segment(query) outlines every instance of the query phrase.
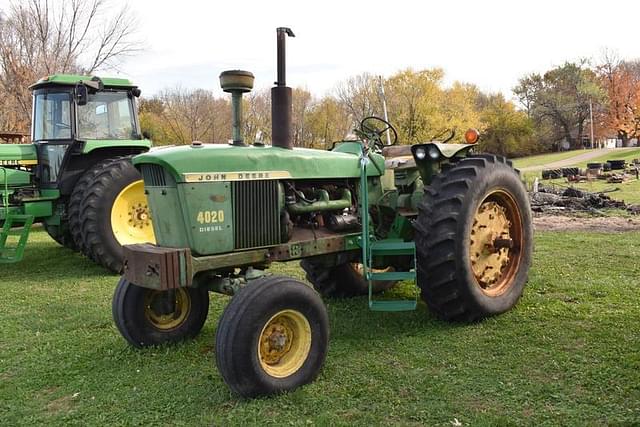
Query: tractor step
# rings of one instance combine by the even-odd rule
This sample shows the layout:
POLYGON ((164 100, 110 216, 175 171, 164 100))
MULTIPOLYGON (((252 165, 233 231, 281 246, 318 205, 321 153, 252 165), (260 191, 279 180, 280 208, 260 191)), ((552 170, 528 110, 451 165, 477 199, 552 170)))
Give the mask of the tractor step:
POLYGON ((362 232, 361 239, 363 271, 364 277, 368 283, 368 303, 370 310, 377 311, 396 312, 414 310, 417 305, 417 294, 413 300, 373 300, 373 281, 382 280, 400 281, 405 280, 416 280, 416 250, 414 242, 406 242, 400 239, 393 239, 375 240, 371 238, 369 222, 369 207, 368 196, 369 190, 367 180, 367 165, 369 161, 368 147, 363 144, 360 159, 360 192, 362 196, 360 202, 362 232), (371 271, 375 257, 411 257, 409 271, 399 271, 375 273, 371 271))
POLYGON ((10 263, 22 261, 30 230, 34 220, 34 216, 30 215, 7 215, 0 233, 0 263, 10 263), (10 246, 8 240, 10 236, 18 237, 17 242, 10 246), (16 227, 22 227, 15 231, 16 227))
POLYGON ((384 239, 386 240, 372 241, 368 244, 369 254, 367 261, 369 266, 373 265, 373 258, 377 256, 383 256, 387 257, 398 256, 410 256, 411 260, 410 264, 413 268, 408 271, 400 271, 378 272, 367 271, 367 278, 369 286, 369 306, 370 310, 375 311, 398 312, 415 310, 417 306, 417 298, 410 300, 374 300, 372 293, 372 282, 381 280, 396 281, 411 280, 415 282, 416 278, 415 263, 415 242, 406 242, 399 239, 384 239))
POLYGON ((369 272, 368 277, 369 280, 374 281, 387 280, 391 281, 412 280, 416 280, 416 275, 415 271, 393 271, 391 272, 385 272, 377 273, 369 272))
POLYGON ((415 256, 415 244, 412 242, 406 242, 399 239, 385 239, 387 240, 373 241, 371 242, 369 247, 371 255, 382 255, 397 256, 408 255, 415 256))
POLYGON ((395 312, 406 311, 411 311, 416 309, 417 305, 417 300, 369 300, 369 306, 370 310, 375 311, 395 312))

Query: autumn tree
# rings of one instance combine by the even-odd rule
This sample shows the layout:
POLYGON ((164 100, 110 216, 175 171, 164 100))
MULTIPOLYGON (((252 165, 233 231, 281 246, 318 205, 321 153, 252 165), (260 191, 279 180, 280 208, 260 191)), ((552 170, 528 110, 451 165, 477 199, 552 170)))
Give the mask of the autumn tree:
POLYGON ((249 142, 253 142, 257 140, 264 143, 271 143, 271 101, 269 89, 263 89, 254 91, 248 94, 243 97, 243 103, 244 127, 243 131, 245 140, 249 142))
POLYGON ((600 83, 607 96, 607 103, 598 115, 601 119, 605 131, 615 134, 617 138, 622 140, 623 146, 628 146, 630 138, 640 138, 640 61, 623 61, 609 51, 604 54, 602 63, 596 69, 600 83))
POLYGON ((353 124, 348 111, 344 105, 333 96, 325 96, 311 107, 309 112, 306 117, 306 126, 310 140, 310 144, 313 148, 330 149, 333 142, 343 140, 353 129, 353 124))
POLYGON ((351 122, 351 127, 356 127, 362 118, 373 115, 382 116, 382 103, 379 94, 379 82, 378 78, 368 73, 364 73, 359 75, 351 77, 341 82, 336 86, 335 95, 349 115, 351 122))
POLYGON ((164 90, 158 95, 152 98, 141 100, 139 111, 142 130, 150 133, 155 145, 178 144, 188 144, 196 140, 208 143, 225 142, 231 137, 231 130, 230 103, 222 98, 216 98, 211 91, 200 89, 186 89, 179 87, 164 90))
POLYGON ((521 102, 528 110, 530 116, 538 126, 549 124, 553 130, 553 142, 558 143, 562 140, 567 140, 572 148, 581 148, 583 135, 589 114, 590 103, 600 103, 605 97, 598 83, 595 73, 582 62, 576 63, 566 63, 547 72, 543 76, 533 74, 520 79, 518 86, 514 87, 514 92, 521 102))
POLYGON ((43 76, 55 73, 80 73, 87 74, 117 66, 122 58, 139 50, 140 44, 136 37, 136 20, 127 6, 114 11, 107 0, 24 0, 12 3, 9 9, 0 15, 0 90, 11 103, 2 105, 4 109, 14 109, 15 119, 3 123, 4 127, 12 129, 27 129, 30 121, 31 99, 28 86, 43 76))
POLYGON ((437 69, 416 71, 409 69, 399 72, 388 78, 385 83, 389 113, 389 118, 397 129, 399 134, 399 141, 406 144, 427 140, 435 133, 441 132, 444 120, 440 115, 439 106, 442 100, 443 93, 440 87, 444 74, 441 69, 437 69))
POLYGON ((509 157, 530 154, 536 151, 537 147, 533 138, 533 124, 525 112, 516 109, 514 104, 508 101, 500 94, 483 96, 479 103, 481 107, 480 116, 483 128, 481 146, 484 151, 509 157))

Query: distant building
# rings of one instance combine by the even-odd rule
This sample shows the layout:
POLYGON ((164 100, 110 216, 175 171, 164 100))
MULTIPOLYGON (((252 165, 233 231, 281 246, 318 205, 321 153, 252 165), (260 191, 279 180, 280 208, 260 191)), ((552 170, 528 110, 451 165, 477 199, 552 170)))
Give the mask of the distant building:
POLYGON ((16 132, 11 132, 5 131, 0 133, 0 143, 10 143, 14 144, 23 143, 28 143, 29 135, 27 134, 16 132))

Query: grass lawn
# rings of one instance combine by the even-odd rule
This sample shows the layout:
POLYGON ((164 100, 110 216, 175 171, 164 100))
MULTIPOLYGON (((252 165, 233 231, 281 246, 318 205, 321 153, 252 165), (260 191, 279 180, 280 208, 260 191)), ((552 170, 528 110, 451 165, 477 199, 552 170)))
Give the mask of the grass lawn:
POLYGON ((579 167, 586 168, 587 163, 603 163, 609 160, 619 159, 623 159, 630 163, 633 159, 640 158, 640 148, 635 148, 624 151, 609 153, 602 156, 595 157, 586 161, 577 163, 575 166, 579 167))
MULTIPOLYGON (((326 301, 333 329, 327 363, 317 381, 294 392, 274 398, 244 401, 231 394, 215 369, 213 353, 216 322, 228 298, 212 295, 209 319, 198 339, 178 345, 139 351, 128 347, 111 320, 111 297, 117 277, 52 242, 42 231, 34 232, 24 263, 0 266, 3 290, 0 296, 0 417, 3 425, 236 425, 259 424, 282 425, 374 425, 394 423, 405 425, 451 425, 457 420, 464 425, 548 425, 640 424, 640 234, 537 233, 535 263, 525 295, 514 311, 473 325, 448 324, 434 319, 422 304, 415 313, 369 313, 364 299, 326 301)), ((274 270, 300 277, 300 271, 292 262, 274 270)))
POLYGON ((513 159, 514 165, 517 168, 521 168, 544 165, 550 163, 559 161, 571 158, 592 151, 590 150, 573 150, 571 151, 567 151, 543 154, 513 159))

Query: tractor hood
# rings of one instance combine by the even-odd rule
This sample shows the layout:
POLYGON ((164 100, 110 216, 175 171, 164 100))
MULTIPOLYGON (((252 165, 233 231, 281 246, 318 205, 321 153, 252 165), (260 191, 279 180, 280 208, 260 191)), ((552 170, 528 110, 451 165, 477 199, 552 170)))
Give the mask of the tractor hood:
MULTIPOLYGON (((268 146, 260 147, 253 146, 240 147, 223 144, 209 144, 195 145, 175 147, 140 154, 132 160, 137 167, 142 164, 155 164, 163 167, 169 171, 177 182, 188 182, 209 181, 208 176, 219 176, 220 173, 232 174, 242 174, 246 172, 269 172, 271 178, 313 179, 340 178, 359 178, 359 154, 355 149, 350 152, 339 152, 300 148, 288 149, 268 146)), ((384 157, 372 153, 371 158, 375 167, 368 167, 368 175, 377 176, 384 172, 384 157)), ((258 174, 252 179, 261 179, 262 175, 258 174)))
POLYGON ((37 164, 37 160, 36 147, 32 144, 0 144, 0 166, 28 166, 37 164))

